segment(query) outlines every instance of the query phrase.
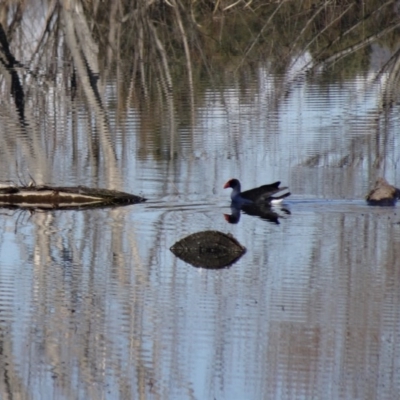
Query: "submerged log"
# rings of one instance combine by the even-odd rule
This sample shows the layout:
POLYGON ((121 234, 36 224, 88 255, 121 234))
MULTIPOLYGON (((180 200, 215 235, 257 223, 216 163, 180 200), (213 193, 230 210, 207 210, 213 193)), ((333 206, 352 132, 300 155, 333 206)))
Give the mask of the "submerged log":
POLYGON ((229 266, 238 260, 246 251, 245 247, 240 244, 232 235, 223 233, 218 231, 202 231, 190 235, 177 242, 170 248, 171 252, 179 258, 195 267, 211 269, 219 269, 229 266))
POLYGON ((116 206, 140 203, 147 200, 145 198, 124 192, 99 188, 91 188, 83 186, 71 187, 60 187, 44 185, 35 186, 6 186, 0 187, 0 207, 8 207, 54 209, 89 208, 93 207, 116 206))

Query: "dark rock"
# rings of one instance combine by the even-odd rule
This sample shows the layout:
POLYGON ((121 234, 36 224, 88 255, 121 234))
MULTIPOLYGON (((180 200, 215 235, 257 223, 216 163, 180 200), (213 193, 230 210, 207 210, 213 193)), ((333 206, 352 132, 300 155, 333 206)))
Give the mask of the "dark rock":
POLYGON ((400 197, 400 190, 394 186, 389 184, 384 178, 381 177, 376 180, 375 187, 366 195, 366 200, 369 205, 376 206, 394 206, 400 197))
POLYGON ((246 250, 232 235, 223 233, 218 231, 202 231, 190 235, 176 242, 170 249, 177 257, 190 264, 195 267, 211 269, 219 269, 229 266, 238 260, 244 254, 246 250))

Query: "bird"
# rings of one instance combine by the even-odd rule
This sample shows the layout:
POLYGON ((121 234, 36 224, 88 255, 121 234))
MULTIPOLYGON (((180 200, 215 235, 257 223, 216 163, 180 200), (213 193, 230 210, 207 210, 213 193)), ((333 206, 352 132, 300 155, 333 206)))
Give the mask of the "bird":
POLYGON ((368 205, 377 206, 394 206, 400 197, 400 190, 394 186, 388 183, 385 178, 380 177, 375 181, 375 186, 366 196, 366 200, 368 205))
POLYGON ((239 179, 231 179, 225 183, 224 188, 232 188, 231 197, 232 204, 237 204, 241 205, 246 204, 276 204, 282 202, 282 200, 290 195, 292 193, 288 192, 278 196, 273 196, 276 194, 289 188, 285 187, 280 187, 280 181, 275 182, 271 184, 264 185, 256 188, 241 192, 241 185, 239 179))

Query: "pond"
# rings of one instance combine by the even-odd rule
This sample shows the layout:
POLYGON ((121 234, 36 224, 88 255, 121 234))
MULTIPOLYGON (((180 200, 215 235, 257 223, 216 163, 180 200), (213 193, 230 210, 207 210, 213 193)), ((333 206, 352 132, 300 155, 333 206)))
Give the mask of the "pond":
POLYGON ((398 168, 400 160, 398 81, 399 38, 398 23, 386 19, 393 13, 394 1, 379 12, 364 10, 364 29, 373 17, 378 32, 356 32, 352 42, 346 42, 352 21, 361 20, 351 2, 333 11, 324 36, 306 36, 307 21, 320 22, 321 10, 310 8, 303 25, 293 26, 301 21, 294 0, 264 11, 271 19, 263 24, 249 16, 246 23, 263 38, 276 23, 276 41, 255 43, 257 54, 252 52, 247 31, 233 22, 245 9, 223 2, 212 12, 210 27, 197 13, 197 27, 219 36, 221 44, 186 30, 190 21, 175 1, 150 13, 154 24, 145 25, 127 1, 103 11, 78 0, 55 5, 33 0, 24 10, 22 1, 3 9, 0 94, 1 182, 21 185, 87 186, 114 189, 146 197, 145 203, 109 208, 50 210, 3 207, 0 211, 1 236, 0 249, 0 397, 6 399, 309 399, 396 399, 400 390, 400 207, 369 207, 364 198, 379 175, 400 187, 398 168), (169 247, 189 234, 211 230, 232 235, 247 251, 234 263, 222 269, 198 268, 176 257, 169 247), (240 179, 244 190, 280 180, 292 193, 266 217, 242 212, 239 219, 231 219, 230 190, 222 187, 231 177, 240 179), (344 48, 329 50, 324 59, 314 46, 335 34, 337 16, 341 16, 344 48), (134 28, 127 22, 143 23, 144 44, 124 41, 134 28), (164 32, 174 11, 182 46, 164 32), (367 46, 343 58, 346 48, 365 41, 367 46), (292 29, 285 38, 280 31, 282 22, 292 29), (153 36, 153 47, 148 47, 146 35, 153 36), (237 56, 242 36, 246 47, 237 56))

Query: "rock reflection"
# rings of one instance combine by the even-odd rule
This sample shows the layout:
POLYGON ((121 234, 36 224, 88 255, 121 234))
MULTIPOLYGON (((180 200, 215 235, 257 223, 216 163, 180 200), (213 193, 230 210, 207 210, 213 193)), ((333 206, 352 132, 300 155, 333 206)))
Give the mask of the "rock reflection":
POLYGON ((285 216, 277 212, 279 210, 286 215, 290 215, 291 213, 287 208, 279 207, 281 208, 272 207, 266 204, 253 204, 249 205, 235 206, 231 205, 231 214, 224 214, 224 218, 228 223, 235 224, 239 223, 241 215, 241 211, 248 215, 260 217, 263 220, 270 222, 274 224, 279 224, 279 218, 283 218, 285 216))
POLYGON ((184 238, 177 242, 170 248, 171 252, 179 258, 195 267, 211 269, 218 269, 230 266, 240 258, 244 254, 246 250, 232 235, 223 233, 218 231, 205 231, 192 234, 184 238))

